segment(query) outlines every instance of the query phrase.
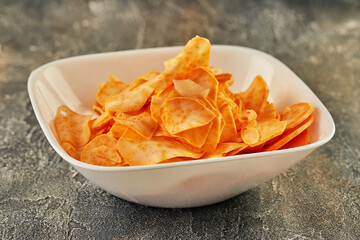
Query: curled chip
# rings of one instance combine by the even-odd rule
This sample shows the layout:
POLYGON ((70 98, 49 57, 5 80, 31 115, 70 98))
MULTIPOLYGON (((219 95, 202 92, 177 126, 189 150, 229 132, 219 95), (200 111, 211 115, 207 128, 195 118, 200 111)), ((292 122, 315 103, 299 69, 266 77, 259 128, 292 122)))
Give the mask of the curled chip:
POLYGON ((235 81, 233 75, 216 66, 209 66, 210 43, 207 39, 196 36, 188 42, 182 51, 173 58, 164 62, 165 67, 163 72, 150 71, 135 79, 129 84, 125 84, 111 75, 109 80, 101 85, 94 99, 93 116, 81 115, 64 106, 59 107, 54 120, 59 142, 67 153, 74 158, 86 163, 104 166, 132 166, 158 164, 218 157, 222 157, 302 146, 310 142, 310 134, 309 127, 314 120, 313 114, 314 108, 310 103, 303 102, 294 104, 279 112, 275 104, 268 101, 269 89, 266 82, 260 75, 256 76, 248 88, 241 92, 232 92, 229 88, 235 81))
POLYGON ((91 133, 89 123, 91 116, 81 115, 73 111, 66 106, 63 105, 58 108, 56 116, 54 120, 54 124, 59 138, 61 143, 66 142, 70 143, 71 145, 76 147, 86 145, 90 139, 91 133))

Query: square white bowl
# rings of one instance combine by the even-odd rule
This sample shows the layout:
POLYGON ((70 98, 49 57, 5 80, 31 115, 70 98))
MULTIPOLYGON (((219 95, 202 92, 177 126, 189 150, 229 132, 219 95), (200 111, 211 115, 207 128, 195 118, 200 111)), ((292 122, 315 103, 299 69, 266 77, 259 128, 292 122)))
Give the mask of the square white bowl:
POLYGON ((42 66, 32 72, 28 81, 28 91, 35 114, 44 133, 51 145, 60 156, 69 163, 90 181, 114 195, 132 202, 151 206, 173 208, 193 207, 206 205, 222 201, 237 195, 269 179, 291 167, 315 149, 329 141, 335 133, 335 125, 329 112, 315 95, 293 72, 277 59, 260 51, 243 47, 233 46, 213 45, 211 51, 210 64, 221 67, 224 71, 233 74, 235 82, 231 87, 231 91, 238 92, 243 91, 248 87, 255 76, 260 74, 268 84, 270 91, 269 100, 274 103, 277 110, 281 110, 287 106, 299 102, 310 102, 315 108, 314 116, 315 120, 310 129, 311 143, 307 145, 296 148, 234 156, 146 166, 120 167, 105 167, 92 165, 81 162, 69 156, 62 148, 58 141, 53 122, 58 106, 65 104, 78 113, 85 114, 91 113, 99 85, 108 80, 108 75, 112 74, 123 81, 129 83, 148 71, 163 71, 163 61, 174 57, 183 47, 172 47, 136 50, 88 55, 76 57, 55 61, 42 66))

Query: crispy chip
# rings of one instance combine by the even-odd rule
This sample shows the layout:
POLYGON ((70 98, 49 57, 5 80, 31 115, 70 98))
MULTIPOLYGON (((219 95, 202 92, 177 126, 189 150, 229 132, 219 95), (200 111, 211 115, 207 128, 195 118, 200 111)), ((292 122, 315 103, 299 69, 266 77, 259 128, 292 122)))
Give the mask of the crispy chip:
POLYGON ((106 99, 110 97, 115 96, 122 92, 127 86, 128 85, 124 83, 119 80, 115 79, 111 74, 109 77, 111 79, 100 86, 96 96, 97 96, 97 101, 101 107, 104 107, 106 102, 106 99))
POLYGON ((96 153, 96 155, 114 162, 121 163, 122 161, 120 156, 116 148, 110 147, 106 145, 102 145, 98 147, 97 147, 92 150, 95 155, 96 153))
POLYGON ((258 130, 259 136, 259 140, 255 143, 249 144, 250 147, 254 147, 258 145, 262 144, 273 138, 278 136, 284 132, 286 125, 286 121, 281 121, 277 120, 273 119, 275 120, 258 121, 256 125, 256 129, 258 130))
POLYGON ((200 148, 203 146, 209 134, 213 123, 211 122, 209 122, 209 123, 203 126, 198 127, 183 131, 178 133, 173 136, 175 136, 182 140, 183 140, 188 144, 195 147, 200 148))
POLYGON ((258 75, 251 84, 248 89, 244 92, 239 93, 239 95, 242 100, 244 104, 246 109, 253 109, 256 113, 261 113, 266 104, 269 92, 268 86, 262 77, 258 75))
POLYGON ((108 112, 104 112, 93 122, 92 127, 92 129, 97 130, 102 128, 109 123, 112 119, 112 115, 108 112))
POLYGON ((208 66, 208 70, 214 74, 214 75, 218 75, 224 73, 224 72, 220 67, 214 66, 208 66))
POLYGON ((120 154, 116 151, 117 141, 115 138, 108 134, 103 134, 93 139, 90 143, 85 146, 82 152, 80 160, 83 162, 96 165, 105 166, 117 166, 121 165, 121 156, 116 156, 116 154, 120 154), (102 147, 99 149, 97 148, 102 147))
POLYGON ((147 139, 150 139, 154 133, 158 125, 152 118, 150 114, 147 112, 141 112, 143 113, 137 115, 126 117, 128 118, 115 117, 114 120, 128 127, 129 127, 136 132, 147 139))
POLYGON ((219 83, 213 74, 205 69, 206 68, 198 68, 186 73, 183 78, 186 78, 190 79, 201 86, 204 89, 208 90, 208 94, 204 95, 201 96, 203 97, 207 97, 207 99, 211 101, 214 105, 217 102, 218 88, 219 83))
POLYGON ((241 130, 241 137, 244 142, 245 143, 249 145, 253 145, 257 143, 258 142, 260 137, 259 132, 256 127, 243 127, 241 130))
POLYGON ((63 149, 72 157, 78 160, 80 160, 81 153, 84 147, 85 146, 76 147, 71 144, 68 142, 63 142, 62 145, 63 149))
POLYGON ((209 62, 210 48, 210 42, 206 39, 196 36, 188 42, 184 48, 175 58, 165 61, 165 70, 155 78, 147 82, 146 85, 154 89, 156 94, 156 95, 160 95, 163 91, 171 85, 173 79, 180 79, 183 74, 193 69, 201 67, 207 68, 209 62))
POLYGON ((243 143, 236 143, 230 142, 228 143, 219 143, 216 148, 216 150, 212 153, 204 155, 204 158, 213 158, 227 156, 227 154, 232 153, 231 155, 235 154, 245 148, 247 145, 243 143))
POLYGON ((221 134, 221 137, 220 142, 224 142, 231 141, 235 139, 237 134, 237 130, 234 117, 233 118, 233 113, 229 104, 225 105, 224 105, 220 108, 220 112, 222 116, 225 121, 225 125, 221 134))
POLYGON ((124 134, 128 127, 118 122, 115 122, 112 126, 110 130, 110 134, 115 138, 118 139, 124 134))
POLYGON ((214 119, 216 115, 197 99, 191 98, 179 97, 181 98, 174 98, 167 100, 164 104, 164 111, 162 117, 162 121, 165 127, 170 134, 175 134, 189 129, 198 127, 206 125, 214 119))
POLYGON ((294 128, 310 116, 314 110, 314 107, 309 103, 304 102, 300 103, 294 104, 287 108, 283 110, 280 114, 280 119, 287 122, 287 125, 286 130, 294 128))
POLYGON ((89 123, 91 116, 85 115, 81 115, 74 112, 66 106, 63 105, 58 107, 56 115, 54 121, 55 128, 57 132, 61 143, 65 142, 69 142, 71 145, 76 147, 85 145, 90 140, 91 134, 89 123))
POLYGON ((311 125, 313 121, 313 117, 311 114, 305 121, 300 124, 295 128, 291 129, 287 131, 278 138, 275 141, 268 145, 264 146, 265 147, 261 150, 263 151, 271 151, 279 149, 291 140, 297 136, 311 125))
POLYGON ((217 145, 220 141, 220 139, 221 135, 226 123, 225 122, 225 121, 220 114, 215 118, 213 119, 212 126, 206 139, 205 144, 204 142, 203 148, 206 152, 211 153, 215 151, 217 145))
POLYGON ((181 96, 188 97, 206 97, 209 93, 210 89, 204 87, 198 84, 193 81, 188 79, 183 79, 185 80, 173 80, 174 86, 177 92, 180 93, 181 96))
MULTIPOLYGON (((132 166, 143 165, 147 165, 156 164, 171 158, 180 157, 188 157, 196 159, 202 156, 204 152, 183 144, 171 138, 163 137, 154 137, 149 140, 139 137, 134 137, 135 132, 129 134, 124 134, 118 141, 117 147, 121 154, 124 158, 126 162, 132 166)), ((133 130, 128 129, 127 131, 131 131, 133 130)))
POLYGON ((310 140, 310 136, 309 131, 310 130, 306 129, 297 136, 291 140, 282 147, 279 149, 285 149, 297 147, 307 145, 305 144, 309 144, 310 140))
POLYGON ((123 92, 116 96, 110 99, 108 98, 105 105, 105 109, 108 111, 127 112, 137 111, 141 109, 145 104, 151 96, 154 90, 153 88, 149 87, 144 84, 143 84, 139 86, 138 86, 132 90, 123 92))

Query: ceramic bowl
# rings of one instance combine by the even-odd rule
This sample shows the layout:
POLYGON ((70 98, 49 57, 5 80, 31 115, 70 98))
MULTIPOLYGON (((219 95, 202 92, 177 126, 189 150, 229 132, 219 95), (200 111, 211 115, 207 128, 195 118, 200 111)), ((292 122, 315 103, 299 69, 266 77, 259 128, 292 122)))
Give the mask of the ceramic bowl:
POLYGON ((86 164, 70 157, 60 146, 52 121, 55 115, 58 106, 64 104, 82 114, 92 113, 92 107, 95 102, 95 96, 99 85, 108 79, 110 73, 125 82, 129 83, 148 71, 163 71, 163 61, 174 57, 183 47, 172 47, 103 53, 69 58, 52 62, 38 68, 31 73, 28 83, 28 90, 34 111, 41 127, 50 144, 60 156, 91 182, 112 194, 128 201, 150 206, 172 208, 180 208, 202 206, 219 202, 235 196, 285 171, 316 149, 330 140, 335 133, 335 126, 332 118, 327 109, 309 88, 291 70, 278 60, 271 56, 260 51, 243 47, 215 45, 211 50, 210 64, 221 67, 225 71, 233 74, 235 82, 231 87, 232 91, 237 92, 245 90, 256 75, 262 75, 268 84, 270 91, 269 100, 275 103, 275 107, 280 110, 289 105, 299 102, 310 102, 316 109, 314 113, 315 121, 310 127, 311 143, 307 145, 296 148, 234 156, 146 166, 120 167, 105 167, 86 164))

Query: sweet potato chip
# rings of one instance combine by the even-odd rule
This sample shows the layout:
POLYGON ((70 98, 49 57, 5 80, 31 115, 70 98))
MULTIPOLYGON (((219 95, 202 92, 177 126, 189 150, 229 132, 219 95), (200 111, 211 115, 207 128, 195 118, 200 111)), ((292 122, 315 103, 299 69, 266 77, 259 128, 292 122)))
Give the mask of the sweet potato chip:
POLYGON ((59 139, 61 143, 65 142, 69 142, 71 145, 76 147, 85 145, 90 140, 91 134, 89 123, 91 116, 85 115, 81 115, 73 111, 66 106, 63 105, 58 107, 56 115, 54 121, 55 128, 58 134, 59 139))
POLYGON ((228 153, 233 152, 234 152, 232 155, 236 153, 233 151, 240 151, 247 146, 246 144, 242 143, 234 143, 230 142, 228 143, 219 143, 216 148, 216 150, 212 153, 206 154, 205 153, 204 158, 213 158, 227 156, 228 153))
POLYGON ((143 84, 139 86, 130 91, 123 92, 116 96, 110 99, 110 101, 108 97, 105 106, 105 110, 107 111, 128 112, 137 111, 141 109, 145 104, 151 96, 154 90, 154 89, 144 84, 143 84))
POLYGON ((231 141, 236 138, 237 132, 237 130, 234 117, 233 118, 233 113, 229 104, 225 104, 227 105, 223 105, 220 109, 220 112, 222 116, 226 123, 220 137, 220 142, 224 142, 231 141))
POLYGON ((147 139, 150 139, 154 133, 158 125, 152 118, 150 114, 147 112, 141 112, 143 113, 137 115, 126 117, 128 118, 115 117, 114 120, 130 128, 142 136, 147 139))
POLYGON ((102 145, 98 147, 97 147, 92 150, 95 155, 96 153, 96 155, 114 162, 121 163, 122 161, 122 160, 116 148, 110 147, 106 145, 102 145))
POLYGON ((234 78, 233 78, 232 74, 228 73, 222 73, 220 74, 216 74, 215 76, 219 83, 222 87, 223 88, 227 88, 231 86, 234 82, 234 78))
POLYGON ((174 98, 167 100, 164 104, 164 111, 162 117, 162 121, 165 127, 170 134, 175 134, 189 129, 198 127, 206 125, 214 119, 216 115, 197 99, 191 98, 179 97, 181 98, 174 98))
POLYGON ((165 72, 170 73, 175 73, 175 79, 180 79, 182 74, 194 69, 202 67, 207 68, 208 66, 210 54, 210 42, 206 39, 196 36, 188 42, 184 48, 175 58, 165 61, 165 72))
POLYGON ((85 146, 76 147, 71 144, 68 142, 63 142, 62 145, 63 149, 72 157, 78 160, 80 160, 81 153, 84 147, 85 146))
POLYGON ((219 68, 221 67, 215 66, 208 66, 208 70, 214 74, 214 75, 218 75, 224 73, 223 69, 219 68))
POLYGON ((306 119, 311 115, 314 110, 314 108, 310 103, 302 102, 300 103, 294 104, 287 108, 283 110, 280 114, 280 119, 287 122, 287 125, 286 130, 291 129, 295 127, 306 119))
POLYGON ((186 73, 184 76, 184 78, 190 79, 201 86, 204 89, 208 89, 208 94, 204 95, 203 96, 203 97, 207 97, 213 104, 215 104, 217 100, 218 90, 218 86, 219 84, 217 80, 213 74, 204 68, 196 68, 191 71, 186 73))
POLYGON ((212 122, 212 126, 207 137, 205 142, 203 146, 203 148, 206 152, 211 153, 215 151, 217 145, 220 141, 220 139, 221 135, 226 123, 225 122, 225 121, 220 114, 215 118, 214 118, 212 122))
POLYGON ((243 127, 241 130, 241 137, 244 142, 245 143, 249 145, 253 145, 257 143, 258 142, 260 137, 259 132, 256 127, 243 127))
POLYGON ((151 80, 155 78, 159 75, 160 75, 160 72, 152 71, 149 72, 141 76, 140 78, 146 81, 147 81, 151 80))
POLYGON ((203 146, 209 134, 213 123, 211 122, 209 122, 209 123, 203 126, 198 127, 183 131, 178 133, 173 136, 175 136, 182 140, 183 140, 188 144, 195 147, 200 148, 203 146))
POLYGON ((275 120, 258 121, 256 125, 256 129, 258 130, 259 134, 259 140, 255 143, 249 144, 250 147, 254 147, 258 145, 262 144, 273 138, 278 136, 283 133, 286 127, 286 121, 281 121, 277 120, 273 119, 275 120))
POLYGON ((202 67, 206 68, 208 66, 210 53, 210 42, 206 39, 196 36, 188 42, 184 48, 175 58, 165 61, 165 70, 155 78, 147 82, 146 85, 154 89, 156 94, 156 95, 160 95, 163 91, 171 85, 173 79, 180 79, 183 74, 193 69, 197 68, 202 67))
POLYGON ((239 94, 244 104, 246 109, 252 109, 258 113, 261 113, 266 104, 269 92, 268 86, 267 85, 263 78, 259 75, 257 76, 256 76, 254 80, 246 91, 239 94))
POLYGON ((300 124, 295 128, 291 129, 287 131, 278 138, 275 141, 268 145, 264 146, 265 147, 261 150, 263 151, 271 151, 279 149, 291 140, 297 136, 311 125, 313 121, 313 117, 311 114, 305 121, 300 124))
POLYGON ((82 152, 80 160, 83 162, 95 165, 106 166, 116 166, 123 165, 121 162, 121 156, 116 156, 116 154, 119 154, 116 149, 117 149, 117 140, 109 134, 103 134, 93 139, 90 143, 85 146, 82 152))
POLYGON ((208 96, 210 89, 208 88, 206 88, 198 84, 193 81, 188 79, 183 79, 185 80, 173 80, 174 86, 177 92, 180 93, 181 96, 188 97, 204 97, 208 96))
MULTIPOLYGON (((118 141, 117 146, 121 154, 124 158, 126 162, 132 166, 143 165, 147 165, 156 164, 171 158, 180 157, 188 157, 196 159, 202 156, 204 152, 195 148, 190 147, 183 144, 171 138, 163 137, 153 137, 149 140, 142 138, 134 138, 135 131, 132 135, 128 134, 124 134, 118 141)), ((126 130, 129 131, 130 129, 126 130)))
POLYGON ((108 112, 104 112, 93 122, 92 126, 92 130, 93 129, 97 130, 102 128, 109 123, 112 119, 112 115, 108 112))
POLYGON ((109 77, 111 79, 100 86, 96 96, 97 96, 97 102, 98 102, 100 106, 104 107, 106 102, 106 99, 113 96, 117 95, 123 91, 128 85, 124 83, 119 80, 115 79, 111 74, 109 77))
POLYGON ((279 149, 285 149, 297 147, 302 146, 309 144, 310 140, 310 136, 309 131, 310 130, 306 129, 297 136, 291 140, 279 149))
POLYGON ((128 127, 118 122, 115 122, 112 126, 110 130, 110 134, 115 138, 118 139, 124 134, 128 127))

